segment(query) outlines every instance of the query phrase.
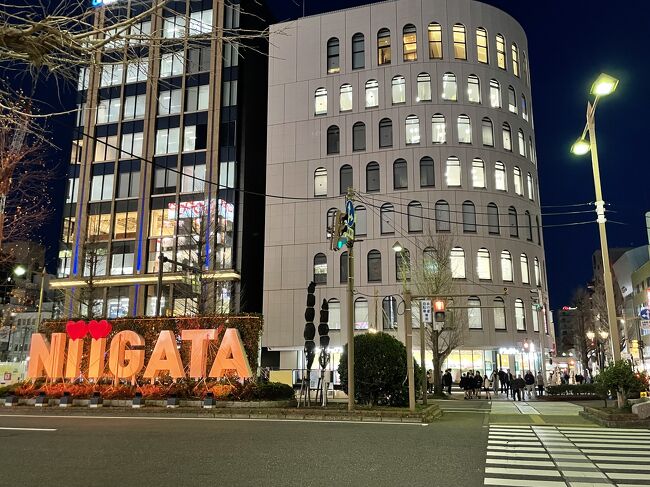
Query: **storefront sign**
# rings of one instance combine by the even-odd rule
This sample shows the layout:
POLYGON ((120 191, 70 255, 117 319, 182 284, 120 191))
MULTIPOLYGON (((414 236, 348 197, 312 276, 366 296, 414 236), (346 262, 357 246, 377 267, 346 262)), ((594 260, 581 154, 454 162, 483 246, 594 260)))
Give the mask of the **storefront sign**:
POLYGON ((509 348, 500 348, 499 350, 499 354, 503 355, 518 354, 522 352, 520 351, 522 350, 511 347, 509 348))
POLYGON ((650 330, 650 320, 640 320, 640 328, 643 330, 650 330))
POLYGON ((240 378, 250 378, 252 374, 248 359, 238 330, 234 328, 226 328, 211 369, 207 370, 207 359, 210 342, 218 338, 218 329, 186 329, 181 331, 181 340, 190 342, 189 375, 186 371, 180 355, 176 337, 172 331, 164 330, 160 332, 148 362, 145 368, 145 339, 131 330, 119 331, 108 344, 107 337, 111 330, 111 324, 104 320, 98 322, 94 320, 87 324, 82 321, 67 323, 67 333, 52 333, 50 343, 44 334, 37 333, 32 336, 29 364, 27 378, 75 379, 81 375, 81 364, 84 353, 85 337, 89 332, 92 338, 89 350, 88 369, 84 375, 92 379, 104 378, 107 364, 110 376, 120 379, 130 379, 138 375, 144 367, 143 378, 148 379, 167 373, 174 379, 187 378, 218 378, 233 374, 240 378))

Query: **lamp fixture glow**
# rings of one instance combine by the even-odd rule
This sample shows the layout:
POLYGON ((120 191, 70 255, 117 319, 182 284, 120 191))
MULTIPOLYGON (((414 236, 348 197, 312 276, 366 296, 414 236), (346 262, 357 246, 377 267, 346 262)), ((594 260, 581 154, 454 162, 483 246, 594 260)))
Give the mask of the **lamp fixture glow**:
POLYGON ((23 266, 17 266, 14 270, 13 272, 15 275, 20 277, 26 274, 27 271, 25 267, 23 266))
POLYGON ((588 339, 593 340, 595 337, 595 333, 592 331, 588 331, 586 334, 587 338, 590 338, 588 339))
POLYGON ((615 78, 604 73, 601 73, 592 85, 591 90, 591 95, 602 96, 606 96, 614 92, 619 82, 619 80, 615 78))
POLYGON ((571 152, 575 155, 583 155, 587 154, 590 150, 590 143, 582 137, 578 139, 574 143, 571 148, 571 152))
POLYGON ((606 331, 603 330, 599 332, 600 336, 603 340, 605 340, 609 337, 609 333, 606 331))
POLYGON ((400 252, 404 249, 403 248, 399 241, 396 241, 394 245, 392 246, 392 250, 395 252, 400 252))

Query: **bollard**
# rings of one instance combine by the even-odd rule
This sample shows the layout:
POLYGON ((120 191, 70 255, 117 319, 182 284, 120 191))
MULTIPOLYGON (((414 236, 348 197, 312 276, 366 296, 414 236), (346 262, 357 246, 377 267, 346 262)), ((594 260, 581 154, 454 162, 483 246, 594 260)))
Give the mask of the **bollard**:
POLYGON ((207 409, 211 409, 215 407, 216 405, 216 401, 212 392, 208 392, 206 395, 205 400, 204 398, 203 408, 207 409))
POLYGON ((139 408, 144 407, 145 404, 144 399, 141 392, 136 392, 134 397, 132 401, 132 408, 139 408))
POLYGON ((91 398, 89 406, 91 408, 95 408, 102 407, 103 405, 103 400, 100 393, 98 392, 94 392, 92 397, 91 398))

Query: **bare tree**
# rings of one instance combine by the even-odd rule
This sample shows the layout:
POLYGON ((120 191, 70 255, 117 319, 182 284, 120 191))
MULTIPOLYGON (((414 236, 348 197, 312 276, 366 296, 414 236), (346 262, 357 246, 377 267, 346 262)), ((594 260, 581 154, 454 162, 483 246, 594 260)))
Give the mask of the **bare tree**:
POLYGON ((577 288, 573 295, 571 303, 575 310, 577 319, 574 323, 571 335, 562 338, 564 346, 572 347, 580 357, 585 370, 589 370, 589 364, 588 353, 590 349, 587 339, 586 332, 593 328, 593 319, 592 300, 589 292, 584 288, 577 288))

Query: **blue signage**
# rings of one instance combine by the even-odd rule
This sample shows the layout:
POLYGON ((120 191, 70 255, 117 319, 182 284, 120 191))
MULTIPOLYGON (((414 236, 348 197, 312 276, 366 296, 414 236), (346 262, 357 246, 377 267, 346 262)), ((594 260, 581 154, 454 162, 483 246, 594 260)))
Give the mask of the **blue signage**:
POLYGON ((648 308, 642 308, 639 313, 640 318, 644 320, 650 320, 650 309, 648 308))

